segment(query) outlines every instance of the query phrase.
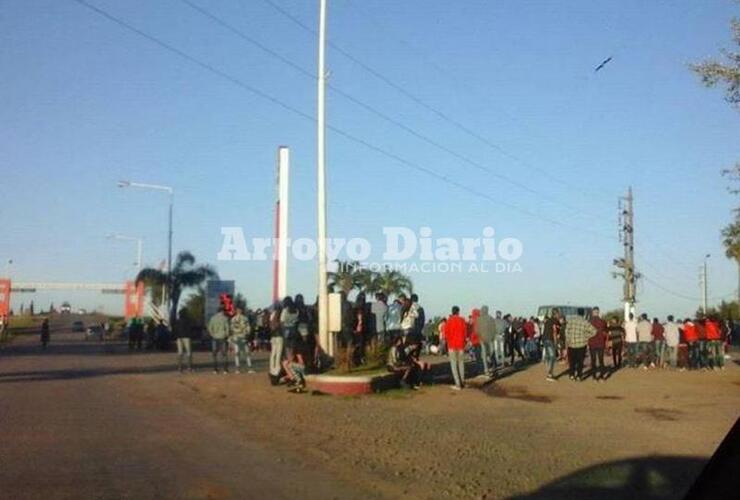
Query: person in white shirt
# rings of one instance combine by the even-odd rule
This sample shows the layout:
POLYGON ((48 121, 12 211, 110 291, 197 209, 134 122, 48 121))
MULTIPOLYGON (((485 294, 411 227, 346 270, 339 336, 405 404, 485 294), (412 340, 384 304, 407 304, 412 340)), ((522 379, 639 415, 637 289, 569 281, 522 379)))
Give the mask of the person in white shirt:
POLYGON ((629 367, 634 368, 636 367, 636 361, 638 341, 637 332, 637 323, 634 319, 634 315, 630 312, 628 321, 625 321, 623 326, 625 331, 625 340, 627 351, 627 363, 629 367))
POLYGON ((674 370, 677 366, 678 346, 680 342, 680 334, 678 325, 674 321, 674 316, 668 315, 666 324, 664 322, 664 333, 667 353, 670 365, 674 370))
POLYGON ((652 325, 648 318, 647 314, 643 313, 640 318, 637 325, 638 350, 642 358, 643 365, 643 369, 648 369, 648 366, 654 368, 652 342, 652 325))

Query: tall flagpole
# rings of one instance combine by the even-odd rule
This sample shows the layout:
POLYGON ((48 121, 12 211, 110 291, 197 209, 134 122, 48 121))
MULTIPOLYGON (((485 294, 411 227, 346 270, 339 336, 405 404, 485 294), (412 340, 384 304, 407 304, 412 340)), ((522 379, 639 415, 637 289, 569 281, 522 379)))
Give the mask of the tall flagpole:
POLYGON ((318 188, 317 192, 318 238, 318 266, 319 270, 318 283, 318 324, 320 345, 325 352, 330 352, 330 343, 328 327, 328 293, 327 270, 327 240, 326 185, 325 148, 325 60, 326 0, 320 0, 319 28, 318 67, 318 92, 317 129, 317 170, 318 188))

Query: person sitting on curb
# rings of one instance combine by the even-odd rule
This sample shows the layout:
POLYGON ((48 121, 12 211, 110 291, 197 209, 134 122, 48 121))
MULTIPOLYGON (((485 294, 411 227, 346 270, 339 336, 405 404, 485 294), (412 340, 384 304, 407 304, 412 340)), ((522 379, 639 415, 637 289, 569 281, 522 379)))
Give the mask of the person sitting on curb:
POLYGON ((408 356, 404 344, 402 335, 398 335, 393 339, 392 344, 388 352, 388 356, 386 365, 389 372, 400 375, 400 387, 406 389, 412 387, 413 375, 415 365, 411 361, 408 356))
POLYGON ((412 384, 412 388, 417 389, 426 381, 431 380, 431 365, 421 359, 421 356, 423 348, 423 341, 421 337, 418 337, 407 343, 405 350, 408 359, 412 367, 413 376, 410 380, 412 384))
POLYGON ((306 360, 308 356, 307 350, 308 346, 303 337, 297 337, 293 344, 293 348, 283 362, 283 366, 286 372, 285 381, 291 387, 290 392, 299 393, 305 392, 306 388, 306 382, 305 378, 306 372, 306 360))

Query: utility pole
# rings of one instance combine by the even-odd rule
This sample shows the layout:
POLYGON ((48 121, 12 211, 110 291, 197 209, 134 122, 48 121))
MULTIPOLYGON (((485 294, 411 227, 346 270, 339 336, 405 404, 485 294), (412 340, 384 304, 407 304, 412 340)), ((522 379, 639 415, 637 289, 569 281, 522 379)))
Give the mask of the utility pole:
POLYGON ((326 23, 326 0, 320 0, 319 11, 318 58, 317 127, 317 178, 318 184, 317 188, 318 264, 318 325, 320 346, 328 353, 330 342, 328 327, 328 292, 327 259, 326 171, 325 162, 325 78, 326 74, 325 63, 326 23))
POLYGON ((636 292, 636 281, 639 276, 635 269, 634 252, 634 218, 632 190, 630 186, 626 196, 619 199, 619 231, 620 241, 623 245, 624 256, 613 260, 614 265, 622 270, 612 274, 616 277, 622 277, 624 281, 623 290, 624 312, 624 320, 627 321, 630 313, 635 314, 636 292))
POLYGON ((706 317, 708 306, 708 282, 707 278, 708 260, 711 254, 706 254, 704 258, 703 264, 701 268, 700 279, 700 284, 702 295, 702 311, 706 317))

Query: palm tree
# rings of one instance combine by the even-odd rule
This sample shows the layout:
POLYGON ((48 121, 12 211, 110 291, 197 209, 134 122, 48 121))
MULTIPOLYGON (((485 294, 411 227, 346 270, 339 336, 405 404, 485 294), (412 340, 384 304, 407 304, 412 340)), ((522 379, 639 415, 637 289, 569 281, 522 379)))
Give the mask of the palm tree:
POLYGON ((725 254, 727 258, 735 260, 735 261, 738 266, 738 303, 740 303, 740 217, 737 217, 735 221, 729 224, 723 228, 721 233, 722 237, 722 242, 725 249, 725 254))
POLYGON ((377 273, 374 282, 374 290, 381 292, 388 297, 396 296, 402 293, 413 293, 413 284, 410 278, 398 271, 387 269, 381 273, 377 273))
POLYGON ((355 261, 350 262, 346 261, 335 260, 338 270, 328 273, 329 287, 330 291, 335 292, 341 291, 347 296, 353 290, 359 286, 360 282, 360 274, 361 268, 359 262, 355 261))
POLYGON ((367 268, 361 268, 356 272, 357 286, 360 292, 361 292, 368 296, 372 296, 379 291, 380 291, 377 285, 377 281, 378 273, 367 268))
POLYGON ((136 283, 142 282, 149 287, 160 287, 164 286, 169 290, 170 298, 170 308, 169 315, 170 325, 174 325, 178 305, 182 292, 187 288, 200 286, 208 279, 218 279, 218 274, 212 267, 206 264, 195 265, 196 258, 188 251, 178 253, 170 273, 154 268, 143 268, 136 277, 136 283))

